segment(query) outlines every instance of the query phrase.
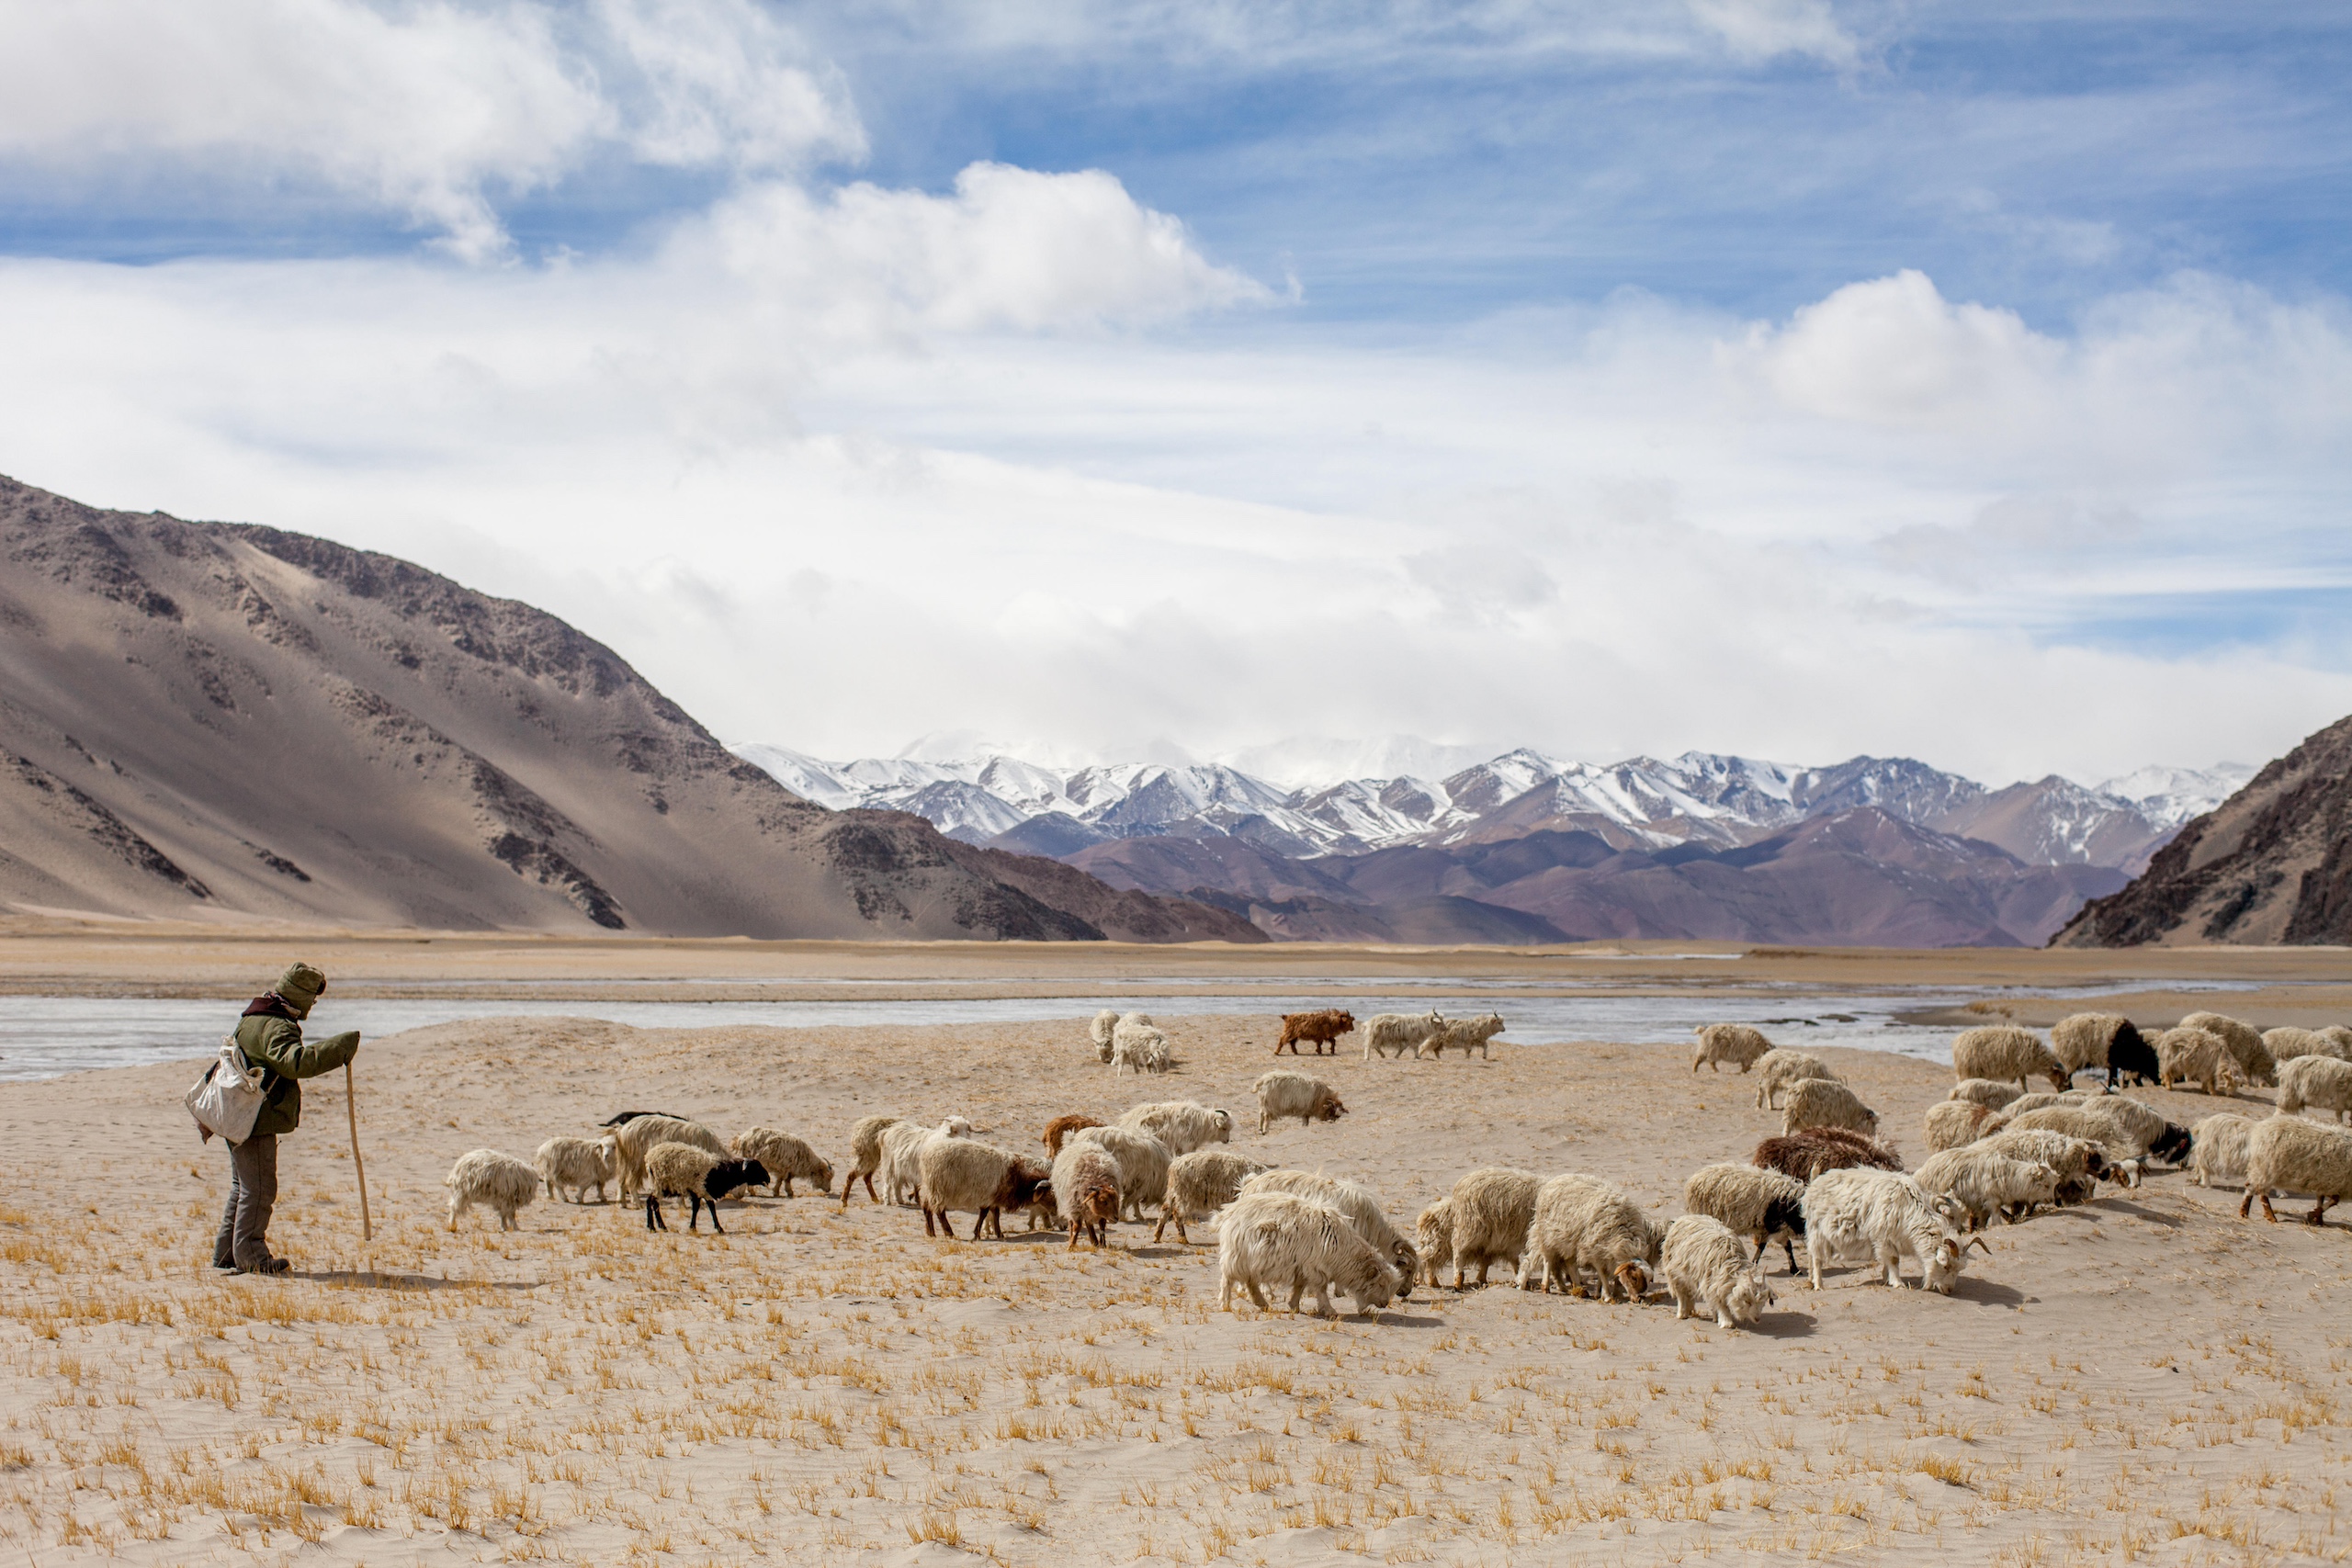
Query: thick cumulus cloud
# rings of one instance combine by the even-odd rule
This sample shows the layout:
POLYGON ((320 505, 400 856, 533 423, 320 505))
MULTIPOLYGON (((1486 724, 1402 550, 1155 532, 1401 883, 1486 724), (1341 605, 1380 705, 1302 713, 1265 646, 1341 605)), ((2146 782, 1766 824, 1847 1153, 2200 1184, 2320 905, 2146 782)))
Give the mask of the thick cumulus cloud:
POLYGON ((510 0, 477 6, 414 3, 372 6, 355 0, 223 0, 195 6, 165 0, 116 0, 110 5, 0 6, 0 161, 78 176, 165 171, 223 192, 285 180, 313 185, 353 203, 388 209, 441 234, 449 249, 470 260, 500 255, 509 245, 495 200, 549 183, 601 155, 651 164, 766 171, 862 152, 864 137, 842 88, 751 0, 602 0, 574 7, 510 0))

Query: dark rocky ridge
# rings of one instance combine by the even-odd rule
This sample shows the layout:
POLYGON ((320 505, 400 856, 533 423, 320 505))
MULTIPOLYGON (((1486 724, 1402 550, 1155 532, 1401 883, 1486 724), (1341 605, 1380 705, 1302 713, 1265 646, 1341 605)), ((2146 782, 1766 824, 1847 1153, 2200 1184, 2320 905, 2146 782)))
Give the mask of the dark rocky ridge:
POLYGON ((2091 947, 2203 943, 2322 945, 2352 944, 2352 716, 2311 736, 2213 811, 2192 820, 2154 856, 2143 874, 2111 897, 2092 900, 2052 941, 2055 946, 2091 947))
POLYGON ((884 811, 830 812, 799 798, 718 741, 608 649, 551 615, 478 592, 409 562, 277 529, 100 511, 3 479, 0 485, 0 901, 124 915, 238 916, 459 929, 628 930, 661 934, 870 938, 1264 940, 1247 921, 1206 906, 1109 888, 1073 868, 952 844, 920 818, 884 811))

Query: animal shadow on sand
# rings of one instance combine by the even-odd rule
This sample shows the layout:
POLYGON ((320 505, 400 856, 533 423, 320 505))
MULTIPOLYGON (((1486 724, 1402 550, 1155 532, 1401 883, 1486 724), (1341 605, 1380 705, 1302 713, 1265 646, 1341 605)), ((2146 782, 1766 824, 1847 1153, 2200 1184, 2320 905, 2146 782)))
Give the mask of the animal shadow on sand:
POLYGON ((539 1280, 499 1280, 431 1276, 368 1270, 332 1269, 303 1270, 296 1269, 283 1277, 288 1280, 353 1288, 405 1291, 435 1291, 453 1289, 525 1291, 539 1289, 539 1280))

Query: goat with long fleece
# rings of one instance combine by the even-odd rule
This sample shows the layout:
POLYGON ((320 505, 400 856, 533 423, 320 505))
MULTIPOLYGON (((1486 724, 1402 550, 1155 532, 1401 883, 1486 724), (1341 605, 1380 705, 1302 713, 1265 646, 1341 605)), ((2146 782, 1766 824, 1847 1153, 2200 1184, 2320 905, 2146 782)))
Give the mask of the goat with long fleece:
POLYGON ((2322 1225, 2326 1209, 2352 1194, 2352 1132, 2290 1114, 2275 1114, 2257 1122, 2248 1138, 2245 1193, 2239 1210, 2241 1219, 2248 1217, 2252 1204, 2259 1200, 2267 1221, 2277 1222, 2270 1198, 2274 1191, 2303 1192, 2314 1197, 2314 1206, 2304 1217, 2305 1223, 2322 1225))
POLYGON ((2046 1163, 2023 1161, 1983 1145, 1939 1152, 1922 1163, 1914 1178, 1928 1194, 1946 1193, 1958 1200, 1967 1211, 1969 1230, 1977 1230, 1996 1213, 2007 1223, 2015 1224, 2015 1211, 2054 1201, 2061 1179, 2055 1168, 2046 1163))
POLYGON ((1002 1240, 1001 1213, 1006 1208, 1029 1208, 1049 1184, 1049 1173, 1012 1151, 968 1138, 936 1138, 926 1140, 918 1156, 918 1191, 927 1235, 932 1235, 935 1216, 941 1236, 953 1240, 952 1213, 967 1212, 976 1215, 971 1240, 979 1241, 984 1226, 992 1225, 997 1237, 1002 1240))
POLYGON ((1661 1269, 1679 1320, 1713 1314, 1718 1326, 1726 1329, 1752 1326, 1777 1298, 1763 1279, 1760 1259, 1749 1260, 1740 1237, 1728 1226, 1710 1216, 1694 1213, 1677 1217, 1665 1230, 1660 1250, 1661 1269))
POLYGON ((769 1173, 771 1195, 793 1196, 792 1184, 795 1179, 804 1179, 816 1187, 821 1196, 831 1197, 831 1167, 804 1139, 777 1130, 756 1126, 739 1133, 730 1142, 730 1151, 738 1157, 757 1160, 769 1173))
POLYGON ((1815 1128, 1837 1127, 1874 1138, 1881 1123, 1877 1111, 1865 1105, 1843 1081, 1826 1079, 1804 1079, 1791 1085, 1783 1104, 1784 1135, 1815 1128))
POLYGON ((1360 1236, 1340 1211, 1285 1192, 1246 1193, 1227 1209, 1219 1226, 1220 1310, 1230 1310, 1233 1287, 1242 1285, 1261 1312, 1270 1309, 1261 1287, 1289 1288, 1289 1310, 1295 1314, 1306 1292, 1314 1291, 1319 1316, 1336 1317, 1329 1297, 1334 1287, 1353 1299, 1359 1313, 1368 1316, 1393 1301, 1398 1282, 1396 1269, 1360 1236))
POLYGON ((1333 1089, 1320 1080, 1295 1071, 1277 1069, 1260 1076, 1254 1086, 1259 1106, 1259 1131, 1263 1135, 1275 1121, 1295 1115, 1304 1126, 1317 1120, 1330 1122, 1349 1112, 1333 1089))
POLYGON ((919 1160, 922 1150, 931 1140, 969 1137, 973 1131, 971 1122, 960 1116, 948 1116, 935 1127, 915 1122, 901 1122, 884 1130, 880 1139, 881 1159, 880 1169, 888 1201, 896 1205, 919 1193, 919 1160))
POLYGON ((1476 1168, 1459 1179, 1451 1190, 1453 1289, 1463 1290, 1466 1267, 1476 1264, 1478 1284, 1485 1285, 1491 1264, 1499 1261, 1517 1267, 1525 1251, 1538 1193, 1544 1179, 1532 1172, 1498 1166, 1476 1168))
POLYGON ((1847 1129, 1817 1127, 1795 1134, 1769 1137, 1758 1143, 1750 1161, 1758 1168, 1776 1170, 1807 1183, 1826 1170, 1866 1166, 1898 1173, 1904 1168, 1898 1151, 1890 1145, 1847 1129))
POLYGON ((878 1201, 874 1188, 874 1176, 880 1169, 883 1158, 882 1141, 887 1130, 899 1123, 899 1118, 878 1113, 862 1118, 854 1124, 852 1134, 852 1162, 850 1170, 843 1179, 841 1202, 845 1209, 854 1185, 863 1179, 870 1201, 878 1201))
POLYGON ((1340 1211, 1366 1243, 1394 1264, 1401 1276, 1397 1296, 1408 1298, 1420 1270, 1420 1259, 1413 1245, 1399 1235, 1387 1219, 1375 1194, 1360 1184, 1302 1170, 1272 1169, 1246 1179, 1239 1195, 1259 1191, 1280 1191, 1327 1204, 1340 1211))
POLYGON ((1582 1292, 1581 1276, 1587 1269, 1596 1276, 1599 1300, 1609 1302, 1614 1287, 1631 1303, 1646 1295, 1661 1244, 1662 1231, 1622 1189, 1600 1177, 1570 1172, 1550 1179, 1539 1190, 1524 1251, 1517 1269, 1517 1282, 1522 1290, 1538 1278, 1544 1291, 1582 1292))
POLYGON ((1814 1078, 1842 1081, 1824 1061, 1804 1051, 1777 1047, 1758 1059, 1756 1068, 1758 1076, 1757 1104, 1759 1109, 1780 1109, 1781 1097, 1797 1082, 1814 1078))
POLYGON ((708 1126, 692 1120, 650 1113, 637 1115, 618 1125, 612 1134, 621 1200, 628 1202, 644 1187, 646 1162, 652 1148, 664 1144, 675 1144, 698 1148, 724 1159, 732 1154, 724 1140, 708 1126))
POLYGON ((1069 1231, 1069 1249, 1075 1249, 1081 1234, 1087 1235, 1098 1250, 1106 1246, 1108 1227, 1118 1221, 1120 1209, 1119 1171, 1114 1157, 1100 1145, 1072 1141, 1067 1143, 1054 1160, 1050 1180, 1059 1216, 1069 1231))
POLYGON ((1492 1012, 1475 1019, 1447 1021, 1440 1030, 1430 1037, 1422 1048, 1422 1054, 1433 1059, 1442 1060, 1447 1047, 1460 1048, 1466 1061, 1472 1048, 1477 1049, 1482 1059, 1490 1059, 1490 1041, 1496 1035, 1504 1032, 1507 1026, 1498 1013, 1492 1012))
POLYGON ((447 1225, 452 1232, 468 1208, 479 1202, 499 1215, 501 1230, 519 1229, 514 1214, 538 1196, 540 1174, 532 1165, 499 1151, 481 1148, 459 1157, 443 1181, 449 1190, 447 1225))
POLYGON ((1135 1013, 1124 1016, 1115 1024, 1110 1059, 1115 1076, 1124 1071, 1165 1073, 1173 1062, 1165 1034, 1147 1014, 1135 1013))
POLYGON ((1374 1015, 1363 1021, 1359 1029, 1364 1042, 1363 1059, 1370 1060, 1376 1055, 1385 1058, 1391 1050, 1419 1059, 1427 1042, 1444 1029, 1445 1021, 1435 1009, 1424 1015, 1385 1013, 1374 1015))
POLYGON ((550 1202, 559 1197, 559 1188, 569 1191, 572 1202, 581 1202, 585 1192, 593 1187, 599 1203, 603 1203, 605 1184, 614 1179, 615 1169, 612 1157, 616 1146, 610 1139, 593 1141, 577 1137, 560 1136, 546 1139, 537 1149, 533 1162, 544 1184, 550 1202))
POLYGON ((1453 1205, 1451 1196, 1436 1200, 1425 1206, 1418 1216, 1415 1224, 1414 1244, 1417 1254, 1422 1261, 1422 1272, 1428 1285, 1433 1290, 1442 1285, 1441 1270, 1453 1260, 1454 1254, 1453 1227, 1453 1205))
POLYGON ((1180 1241, 1189 1246, 1186 1222, 1208 1215, 1232 1202, 1246 1181, 1269 1168, 1226 1148, 1204 1148, 1179 1156, 1170 1163, 1159 1218, 1151 1237, 1156 1244, 1161 1239, 1166 1227, 1172 1223, 1178 1230, 1180 1241))
POLYGON ((1170 1164, 1169 1149, 1153 1135, 1129 1128, 1106 1126, 1082 1129, 1072 1134, 1065 1147, 1086 1143, 1102 1148, 1110 1154, 1119 1168, 1122 1205, 1135 1221, 1140 1222, 1145 1205, 1159 1205, 1164 1200, 1170 1164))
POLYGON ((1703 1167, 1685 1179, 1685 1200, 1688 1212, 1719 1221, 1736 1235, 1752 1239, 1755 1260, 1760 1264, 1768 1241, 1776 1235, 1782 1239, 1792 1277, 1797 1272, 1792 1242, 1804 1236, 1803 1200, 1806 1184, 1779 1171, 1725 1162, 1703 1167))
POLYGON ((2178 1027, 2203 1030, 2220 1038, 2244 1079, 2256 1086, 2270 1087, 2277 1085, 2277 1063, 2261 1032, 2241 1020, 2211 1011, 2194 1011, 2183 1017, 2178 1027))
POLYGON ((1714 1023, 1693 1027, 1697 1039, 1691 1062, 1694 1075, 1702 1065, 1718 1073, 1722 1062, 1734 1062, 1744 1074, 1774 1048, 1769 1039, 1752 1026, 1736 1023, 1714 1023))
POLYGON ((757 1161, 718 1157, 703 1149, 687 1145, 664 1143, 649 1151, 645 1163, 647 1228, 668 1230, 660 1207, 662 1197, 686 1197, 690 1203, 690 1231, 696 1228, 700 1212, 706 1205, 712 1215, 715 1234, 725 1234, 719 1221, 718 1201, 739 1188, 765 1185, 769 1175, 757 1161))
POLYGON ((1921 1289, 1949 1294, 1962 1269, 1965 1245, 1954 1226, 1915 1179, 1905 1175, 1860 1167, 1826 1172, 1810 1182, 1804 1204, 1812 1289, 1822 1290, 1821 1269, 1824 1261, 1871 1260, 1889 1287, 1900 1289, 1904 1283, 1900 1264, 1907 1258, 1919 1265, 1921 1289))
POLYGON ((2016 1081, 2023 1093, 2030 1077, 2046 1077, 2055 1091, 2070 1088, 2072 1075, 2033 1032, 2012 1024, 1969 1029, 1957 1036, 1952 1048, 1955 1077, 2016 1081))
POLYGON ((1192 1101, 1165 1101, 1136 1105, 1121 1115, 1114 1124, 1157 1137, 1171 1155, 1183 1155, 1216 1143, 1230 1143, 1232 1120, 1228 1112, 1192 1101))
POLYGON ((2203 1118, 2192 1128, 2193 1145, 2190 1165, 2196 1185, 2210 1188, 2215 1180, 2245 1180, 2250 1142, 2256 1120, 2226 1111, 2203 1118))
POLYGON ((1105 1009, 1097 1013, 1090 1025, 1090 1035, 1096 1047, 1099 1060, 1104 1064, 1110 1063, 1113 1055, 1114 1035, 1120 1015, 1114 1010, 1105 1009))

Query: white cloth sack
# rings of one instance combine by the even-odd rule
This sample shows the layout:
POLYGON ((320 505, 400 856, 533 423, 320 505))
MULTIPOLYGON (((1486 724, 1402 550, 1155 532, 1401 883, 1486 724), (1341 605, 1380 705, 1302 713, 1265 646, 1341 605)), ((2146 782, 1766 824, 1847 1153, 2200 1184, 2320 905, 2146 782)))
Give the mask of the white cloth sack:
POLYGON ((217 1134, 233 1145, 249 1137, 266 1098, 264 1085, 265 1070, 248 1063, 232 1033, 221 1041, 219 1056, 198 1084, 185 1096, 185 1103, 206 1138, 217 1134))

